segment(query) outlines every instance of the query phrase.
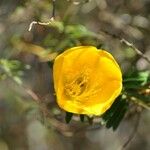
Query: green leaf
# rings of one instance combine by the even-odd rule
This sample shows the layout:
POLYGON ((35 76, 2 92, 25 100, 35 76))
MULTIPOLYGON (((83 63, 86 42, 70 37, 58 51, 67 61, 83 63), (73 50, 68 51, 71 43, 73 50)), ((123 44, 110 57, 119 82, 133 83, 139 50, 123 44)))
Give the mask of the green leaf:
POLYGON ((84 115, 80 115, 80 121, 83 122, 84 122, 84 115))
POLYGON ((127 103, 126 106, 121 107, 123 108, 117 113, 119 113, 117 117, 116 117, 112 127, 113 127, 113 130, 116 130, 124 116, 128 108, 128 107, 127 103))
POLYGON ((150 72, 148 71, 144 71, 140 72, 136 71, 136 72, 131 73, 123 77, 123 84, 125 89, 137 89, 145 85, 149 82, 150 74, 150 72))
POLYGON ((106 127, 109 128, 111 128, 112 126, 113 130, 116 130, 124 116, 128 108, 128 103, 124 98, 123 100, 122 96, 119 96, 112 105, 110 109, 106 111, 106 112, 102 117, 105 123, 106 123, 106 127))
POLYGON ((119 96, 112 105, 110 109, 109 109, 103 114, 102 118, 106 121, 110 119, 110 117, 112 117, 114 113, 118 108, 121 102, 119 99, 122 97, 120 96, 119 96))
POLYGON ((66 28, 66 33, 70 35, 74 38, 76 39, 77 38, 85 37, 89 36, 93 36, 94 34, 94 33, 88 30, 85 26, 81 25, 68 25, 66 28))
POLYGON ((53 62, 49 61, 47 63, 50 68, 54 67, 53 66, 53 62))
POLYGON ((67 112, 66 113, 65 119, 66 123, 69 123, 71 120, 73 116, 73 113, 67 112))

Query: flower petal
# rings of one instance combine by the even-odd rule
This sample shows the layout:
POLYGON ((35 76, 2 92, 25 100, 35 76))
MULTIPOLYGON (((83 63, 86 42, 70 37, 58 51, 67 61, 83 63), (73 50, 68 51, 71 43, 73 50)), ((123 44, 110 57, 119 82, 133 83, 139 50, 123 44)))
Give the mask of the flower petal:
POLYGON ((53 74, 54 78, 54 83, 57 99, 58 105, 66 111, 79 114, 96 115, 100 115, 106 111, 111 105, 115 99, 120 93, 122 89, 122 74, 119 66, 111 54, 103 50, 98 50, 92 46, 82 46, 78 47, 75 47, 67 50, 56 58, 54 64, 54 70, 53 74))

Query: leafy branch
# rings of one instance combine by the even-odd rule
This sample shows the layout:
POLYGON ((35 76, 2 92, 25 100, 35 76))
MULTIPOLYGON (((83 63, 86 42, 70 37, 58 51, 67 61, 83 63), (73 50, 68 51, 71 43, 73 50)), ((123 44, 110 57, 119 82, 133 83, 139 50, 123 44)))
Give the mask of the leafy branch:
MULTIPOLYGON (((111 128, 114 130, 116 130, 124 116, 126 115, 129 109, 129 105, 131 101, 135 103, 135 104, 148 110, 150 110, 149 99, 150 92, 145 93, 141 93, 141 91, 146 90, 150 90, 150 82, 149 77, 150 79, 150 73, 147 71, 140 72, 137 70, 132 74, 128 76, 124 76, 123 81, 123 86, 124 88, 122 94, 118 97, 109 110, 104 113, 104 115, 100 117, 101 121, 98 122, 102 124, 105 124, 107 128, 111 128)), ((37 24, 39 25, 53 27, 61 31, 60 33, 67 35, 69 39, 71 39, 75 43, 80 44, 80 38, 85 37, 89 37, 93 39, 98 39, 99 41, 102 39, 102 35, 93 32, 88 30, 87 28, 81 25, 66 25, 65 26, 63 22, 57 21, 55 19, 55 0, 53 0, 52 3, 53 8, 51 17, 49 21, 47 22, 37 22, 35 21, 31 22, 30 27, 29 25, 29 30, 30 32, 33 26, 33 25, 37 24)), ((138 49, 135 45, 131 43, 127 40, 117 35, 109 33, 109 32, 101 30, 100 32, 117 39, 122 44, 124 44, 135 51, 135 53, 144 59, 149 63, 150 63, 150 59, 138 49)), ((40 98, 34 97, 35 94, 30 90, 26 90, 28 94, 32 97, 37 101, 38 100, 38 104, 42 107, 44 107, 40 109, 45 113, 47 118, 52 117, 49 113, 49 112, 44 105, 39 101, 40 98)), ((137 120, 137 123, 135 127, 133 132, 129 137, 127 141, 123 144, 122 149, 124 149, 133 138, 134 137, 138 127, 139 121, 140 116, 137 120)), ((79 115, 81 122, 88 121, 86 122, 93 123, 93 118, 94 117, 90 118, 84 115, 79 115)), ((67 123, 69 123, 73 117, 74 114, 66 112, 66 116, 65 119, 67 123)), ((71 2, 76 5, 81 4, 81 2, 75 2, 71 0, 68 0, 68 2, 71 2)), ((86 2, 90 2, 88 1, 83 1, 86 2)))

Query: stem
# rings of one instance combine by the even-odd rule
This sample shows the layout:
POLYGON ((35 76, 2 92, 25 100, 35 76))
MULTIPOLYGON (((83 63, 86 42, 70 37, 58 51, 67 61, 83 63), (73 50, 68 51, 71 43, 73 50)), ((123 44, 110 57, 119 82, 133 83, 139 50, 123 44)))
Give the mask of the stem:
POLYGON ((130 43, 126 40, 125 39, 121 39, 121 43, 123 43, 134 50, 135 52, 143 58, 149 63, 150 63, 150 59, 146 56, 138 49, 131 43, 130 43))
POLYGON ((56 0, 52 0, 52 4, 53 8, 52 10, 52 14, 51 18, 53 18, 54 20, 55 16, 55 4, 56 0))
POLYGON ((150 107, 143 102, 139 99, 135 97, 129 97, 129 99, 140 106, 141 106, 146 109, 149 110, 150 110, 150 107))
POLYGON ((35 24, 47 26, 52 23, 53 20, 54 22, 55 14, 55 4, 56 0, 52 0, 52 6, 53 6, 52 10, 52 14, 50 20, 51 21, 45 22, 32 21, 29 26, 28 31, 31 31, 33 27, 34 24, 35 26, 35 24))
POLYGON ((121 150, 125 149, 135 136, 137 132, 139 125, 141 116, 140 112, 137 116, 137 121, 136 119, 135 125, 132 132, 125 143, 123 144, 119 150, 121 150))

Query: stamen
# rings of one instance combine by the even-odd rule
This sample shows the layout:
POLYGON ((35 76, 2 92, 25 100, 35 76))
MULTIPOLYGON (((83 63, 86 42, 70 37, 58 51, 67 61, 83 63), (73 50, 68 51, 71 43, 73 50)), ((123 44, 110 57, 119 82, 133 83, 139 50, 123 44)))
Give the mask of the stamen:
POLYGON ((88 79, 89 73, 88 75, 87 71, 83 71, 85 72, 81 73, 75 77, 73 81, 71 82, 65 83, 65 92, 67 96, 73 97, 77 97, 81 96, 81 95, 85 90, 87 86, 88 79))

